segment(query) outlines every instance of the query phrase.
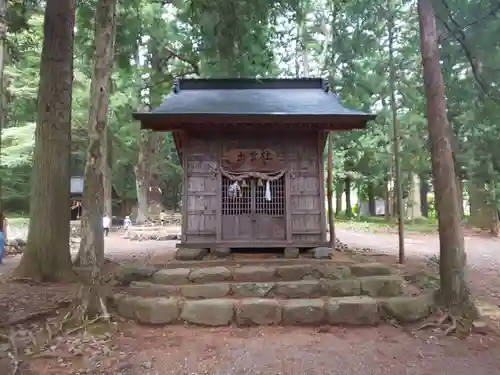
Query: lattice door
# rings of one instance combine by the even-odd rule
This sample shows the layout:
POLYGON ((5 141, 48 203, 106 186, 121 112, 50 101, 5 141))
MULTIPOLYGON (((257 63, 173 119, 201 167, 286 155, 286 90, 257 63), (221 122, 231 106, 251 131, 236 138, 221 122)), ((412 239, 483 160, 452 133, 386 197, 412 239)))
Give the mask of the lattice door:
POLYGON ((242 183, 236 185, 230 180, 224 177, 222 191, 222 231, 223 239, 230 240, 285 240, 285 190, 284 177, 274 181, 270 181, 268 188, 265 181, 260 182, 256 179, 249 179, 242 183))

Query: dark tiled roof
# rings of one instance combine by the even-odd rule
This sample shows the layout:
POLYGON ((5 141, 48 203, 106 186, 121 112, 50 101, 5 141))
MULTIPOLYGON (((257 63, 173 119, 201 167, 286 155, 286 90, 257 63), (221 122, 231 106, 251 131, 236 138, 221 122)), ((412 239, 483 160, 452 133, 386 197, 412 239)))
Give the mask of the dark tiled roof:
POLYGON ((202 115, 271 115, 345 116, 364 117, 367 121, 374 118, 374 115, 346 108, 341 104, 338 96, 328 91, 327 86, 322 79, 192 79, 180 81, 171 95, 167 96, 161 105, 149 113, 135 113, 134 118, 145 121, 149 116, 202 115))

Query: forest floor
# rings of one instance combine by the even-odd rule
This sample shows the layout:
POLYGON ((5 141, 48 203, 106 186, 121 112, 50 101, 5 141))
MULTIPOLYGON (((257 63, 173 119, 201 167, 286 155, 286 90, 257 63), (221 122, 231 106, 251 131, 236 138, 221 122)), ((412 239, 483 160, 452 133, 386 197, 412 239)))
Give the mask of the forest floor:
MULTIPOLYGON (((313 328, 267 327, 238 329, 234 327, 206 328, 178 326, 156 327, 140 326, 130 322, 119 320, 105 330, 97 330, 92 337, 79 332, 70 336, 57 334, 57 324, 67 309, 65 302, 73 298, 77 285, 45 285, 5 282, 0 285, 0 324, 12 323, 37 311, 45 312, 40 318, 12 325, 19 357, 24 359, 17 374, 102 374, 110 375, 155 374, 266 375, 345 374, 360 375, 397 374, 420 375, 442 374, 465 375, 473 371, 479 375, 500 374, 500 339, 493 329, 477 332, 462 340, 452 337, 444 337, 438 332, 417 330, 412 327, 393 327, 388 325, 372 328, 351 328, 333 327, 324 331, 313 328), (52 328, 42 333, 46 319, 52 328), (32 343, 27 347, 23 338, 32 343), (41 354, 32 355, 33 350, 41 354)), ((466 241, 469 264, 469 276, 474 292, 481 302, 494 307, 500 305, 500 240, 468 234, 466 241)), ((133 260, 153 262, 165 261, 173 257, 175 241, 130 241, 113 232, 106 240, 106 257, 118 262, 133 260)), ((338 228, 337 235, 341 241, 352 247, 374 249, 370 251, 357 251, 356 256, 369 257, 381 262, 393 263, 397 254, 397 235, 386 233, 369 233, 338 228)), ((439 244, 436 235, 409 234, 406 238, 406 249, 408 261, 402 270, 432 268, 432 256, 438 254, 439 244)), ((19 260, 19 256, 7 258, 0 270, 6 276, 19 260)), ((12 373, 10 357, 0 358, 0 375, 12 373)), ((0 352, 7 347, 0 342, 0 352)))
MULTIPOLYGON (((357 217, 349 220, 345 215, 340 215, 335 218, 337 228, 361 232, 384 233, 398 233, 398 224, 396 218, 392 218, 388 223, 384 216, 368 217, 357 217)), ((436 218, 419 218, 421 219, 409 220, 405 220, 405 232, 411 234, 417 233, 426 234, 436 234, 438 230, 438 224, 436 218)), ((468 217, 463 222, 467 232, 477 235, 489 235, 488 231, 481 230, 473 227, 468 223, 468 217)))
MULTIPOLYGON (((398 223, 395 221, 388 222, 382 217, 375 217, 371 218, 362 218, 349 220, 347 219, 336 219, 336 226, 341 229, 377 233, 397 233, 398 229, 398 223)), ((422 233, 426 234, 437 233, 437 224, 435 220, 421 220, 413 222, 409 221, 405 222, 405 230, 409 233, 422 233)))

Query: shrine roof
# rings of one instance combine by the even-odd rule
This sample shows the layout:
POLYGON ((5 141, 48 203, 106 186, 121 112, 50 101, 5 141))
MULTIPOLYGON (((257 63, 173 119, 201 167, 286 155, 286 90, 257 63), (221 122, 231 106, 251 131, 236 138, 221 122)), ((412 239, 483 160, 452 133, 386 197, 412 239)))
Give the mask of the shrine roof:
POLYGON ((338 117, 355 119, 363 128, 367 121, 374 119, 375 115, 344 107, 341 103, 339 97, 330 91, 327 83, 322 79, 238 79, 181 79, 174 87, 174 92, 166 97, 161 105, 150 112, 137 112, 133 114, 134 119, 142 121, 143 128, 151 120, 174 118, 178 121, 185 121, 193 116, 214 116, 226 118, 248 116, 252 117, 261 116, 279 118, 283 121, 288 121, 284 118, 308 116, 311 121, 319 117, 332 120, 338 117))

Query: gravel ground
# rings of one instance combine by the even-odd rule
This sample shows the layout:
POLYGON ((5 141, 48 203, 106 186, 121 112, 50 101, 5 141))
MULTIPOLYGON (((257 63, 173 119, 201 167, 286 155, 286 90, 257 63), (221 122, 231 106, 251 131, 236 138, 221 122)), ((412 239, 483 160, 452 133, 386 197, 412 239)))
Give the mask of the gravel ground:
MULTIPOLYGON (((467 235, 465 239, 466 252, 469 271, 468 276, 475 295, 490 303, 500 307, 500 239, 487 236, 467 235)), ((394 234, 380 233, 366 233, 337 229, 337 236, 343 242, 352 247, 370 248, 379 253, 384 253, 393 256, 398 255, 398 236, 394 234)), ((426 235, 418 234, 413 234, 405 236, 405 250, 407 258, 421 259, 439 255, 439 240, 437 235, 433 234, 426 235)))
POLYGON ((477 336, 462 340, 451 338, 440 339, 420 331, 417 337, 397 328, 387 327, 354 329, 332 328, 327 334, 311 328, 263 328, 242 330, 237 328, 199 329, 176 327, 168 330, 156 330, 152 336, 142 332, 129 340, 131 349, 135 347, 134 341, 143 335, 147 336, 147 346, 130 359, 129 365, 136 370, 136 365, 151 367, 151 371, 144 371, 144 374, 213 375, 301 375, 309 374, 348 375, 385 375, 389 374, 428 375, 469 375, 473 371, 478 375, 500 374, 499 342, 495 338, 477 336))
MULTIPOLYGON (((437 333, 384 326, 373 328, 349 328, 333 327, 326 332, 314 328, 268 327, 241 329, 234 327, 214 328, 210 329, 178 326, 166 327, 146 327, 127 322, 120 322, 112 339, 113 349, 104 363, 110 364, 90 372, 90 374, 121 375, 165 375, 169 374, 180 375, 294 375, 319 374, 380 375, 384 374, 431 375, 468 375, 473 372, 479 375, 500 375, 500 341, 495 334, 480 335, 475 334, 463 340, 442 337, 437 333)), ((498 272, 494 265, 500 258, 500 243, 495 240, 480 238, 467 239, 470 268, 477 277, 473 282, 482 280, 490 289, 484 290, 484 285, 476 285, 485 295, 500 290, 498 272)), ((115 233, 106 239, 106 253, 108 257, 119 260, 129 259, 158 261, 171 259, 174 254, 175 241, 131 241, 121 238, 115 233)), ((397 250, 397 236, 382 234, 346 232, 339 230, 338 234, 341 241, 352 246, 369 247, 392 255, 397 250)), ((413 236, 408 239, 407 252, 408 256, 421 257, 435 254, 438 249, 435 236, 413 236)), ((33 374, 76 374, 75 369, 58 366, 57 359, 38 359, 32 363, 33 374)), ((3 268, 15 266, 17 258, 9 258, 3 268)))

